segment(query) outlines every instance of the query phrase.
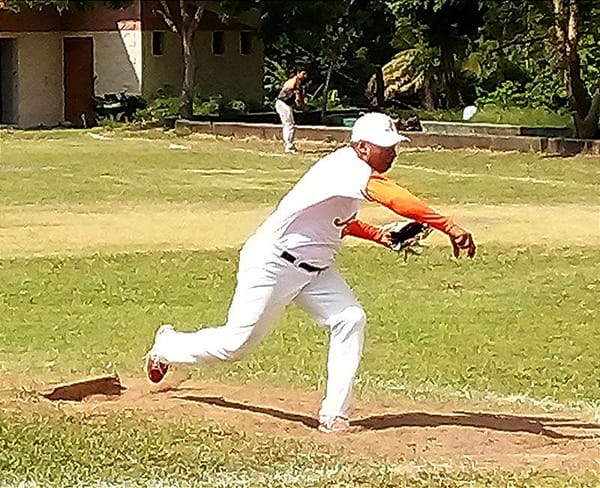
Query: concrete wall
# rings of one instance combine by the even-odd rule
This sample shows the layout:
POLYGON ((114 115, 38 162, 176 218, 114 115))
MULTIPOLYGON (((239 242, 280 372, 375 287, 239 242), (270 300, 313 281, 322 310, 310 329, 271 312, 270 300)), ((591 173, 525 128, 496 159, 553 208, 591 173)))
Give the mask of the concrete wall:
POLYGON ((424 132, 435 134, 460 136, 469 135, 513 136, 561 137, 571 137, 573 132, 571 128, 567 127, 534 127, 506 124, 449 122, 441 121, 431 121, 423 120, 420 122, 424 132))
POLYGON ((17 38, 18 93, 17 104, 17 117, 16 124, 21 127, 30 127, 40 125, 55 126, 64 120, 64 104, 62 46, 63 35, 59 33, 30 33, 20 34, 17 38))
MULTIPOLYGON (((520 136, 467 135, 457 136, 403 131, 402 134, 410 138, 409 147, 431 147, 443 149, 458 149, 471 148, 501 151, 537 152, 562 155, 585 154, 600 154, 600 140, 581 140, 565 138, 555 138, 520 136)), ((193 132, 232 137, 256 137, 266 139, 281 139, 281 124, 224 122, 198 122, 183 120, 177 120, 176 125, 176 130, 182 133, 193 132)), ((312 126, 297 126, 297 139, 345 143, 350 141, 351 128, 343 127, 312 126)))
POLYGON ((179 36, 173 33, 167 31, 163 31, 163 54, 158 56, 152 54, 152 31, 142 31, 142 50, 144 59, 142 69, 142 95, 147 99, 151 99, 155 97, 159 89, 166 91, 166 93, 177 97, 181 88, 182 66, 181 42, 179 36))
MULTIPOLYGON (((264 49, 262 44, 255 34, 253 38, 252 51, 249 55, 241 55, 240 50, 240 31, 224 31, 225 51, 223 55, 213 55, 212 50, 212 31, 200 31, 196 33, 195 46, 197 62, 196 78, 197 94, 202 97, 221 94, 227 99, 243 99, 252 103, 261 103, 263 96, 263 69, 264 49)), ((143 32, 142 37, 144 64, 142 72, 142 93, 147 98, 153 98, 159 89, 178 97, 180 91, 183 68, 180 37, 170 32, 164 31, 164 54, 160 56, 152 56, 152 32, 143 32)))
POLYGON ((212 32, 203 31, 199 33, 197 53, 201 68, 197 72, 197 81, 200 95, 222 94, 226 99, 244 99, 249 102, 258 103, 262 102, 263 96, 263 88, 264 50, 262 44, 256 35, 252 35, 252 52, 248 55, 241 55, 240 50, 240 32, 234 31, 224 31, 225 51, 223 55, 212 55, 212 32))
POLYGON ((512 150, 524 152, 541 152, 545 150, 547 145, 547 138, 539 137, 517 136, 505 136, 474 134, 466 135, 433 134, 422 132, 408 132, 404 133, 411 139, 410 145, 416 147, 436 147, 448 149, 473 148, 480 149, 486 149, 500 151, 508 151, 512 150))
MULTIPOLYGON (((182 60, 179 36, 169 32, 164 33, 164 55, 152 56, 152 32, 142 32, 131 23, 117 31, 103 32, 78 32, 77 36, 92 37, 94 46, 95 94, 123 91, 152 98, 160 87, 177 96, 181 87, 182 60)), ((64 121, 63 56, 63 39, 67 32, 17 33, 15 37, 18 93, 15 105, 16 115, 15 124, 21 127, 30 127, 40 125, 54 126, 64 121)), ((240 54, 240 33, 236 31, 225 31, 225 53, 221 56, 212 54, 212 32, 200 31, 197 35, 196 43, 198 60, 197 79, 198 95, 203 96, 222 95, 227 99, 241 99, 253 103, 261 103, 263 94, 263 46, 255 36, 251 55, 240 54)))
MULTIPOLYGON (((72 37, 71 33, 60 32, 34 33, 22 33, 14 35, 15 48, 16 86, 13 92, 14 111, 13 123, 19 127, 52 126, 60 124, 64 121, 63 39, 67 34, 72 37)), ((141 51, 141 30, 123 30, 108 32, 79 32, 76 36, 93 37, 94 52, 95 94, 125 90, 137 94, 141 93, 142 56, 141 51)))
MULTIPOLYGON (((63 122, 64 112, 63 63, 62 39, 65 35, 93 37, 94 51, 95 94, 124 91, 152 98, 160 87, 175 95, 179 95, 183 65, 180 38, 166 29, 164 22, 152 11, 158 0, 135 0, 127 9, 96 8, 59 14, 52 8, 26 10, 17 14, 0 10, 0 37, 15 38, 16 51, 17 83, 14 110, 17 126, 55 125, 63 122), (162 29, 165 34, 165 53, 161 56, 152 56, 152 29, 162 29)), ((201 20, 196 42, 198 65, 196 79, 199 96, 222 95, 227 99, 243 99, 252 103, 262 102, 263 46, 254 34, 252 54, 244 55, 240 53, 240 29, 255 30, 254 24, 245 23, 257 21, 256 10, 243 17, 244 24, 236 21, 223 22, 217 13, 209 9, 219 6, 216 1, 205 1, 207 9, 201 20), (212 34, 214 30, 224 31, 226 52, 221 56, 212 55, 212 34)), ((170 6, 178 8, 179 0, 169 0, 170 6)))
POLYGON ((130 29, 123 29, 119 31, 89 33, 94 39, 95 94, 100 95, 109 92, 115 92, 126 91, 132 94, 142 94, 142 34, 140 30, 130 29))
MULTIPOLYGON (((184 132, 194 132, 231 137, 256 137, 266 139, 281 139, 282 135, 282 129, 281 124, 257 123, 225 122, 200 122, 184 120, 177 120, 175 126, 176 130, 184 132)), ((350 139, 351 129, 344 127, 308 126, 296 126, 296 139, 320 140, 330 142, 348 142, 350 139)))

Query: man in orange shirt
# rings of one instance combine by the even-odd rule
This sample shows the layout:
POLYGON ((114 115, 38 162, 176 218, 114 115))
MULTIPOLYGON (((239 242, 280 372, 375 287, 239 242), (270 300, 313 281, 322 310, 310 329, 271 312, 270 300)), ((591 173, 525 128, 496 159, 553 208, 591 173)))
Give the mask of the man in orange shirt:
POLYGON ((322 158, 312 166, 279 203, 274 211, 245 243, 240 253, 237 284, 225 325, 202 328, 195 332, 179 332, 169 325, 163 325, 157 331, 154 344, 148 355, 146 366, 148 377, 154 384, 162 381, 172 363, 203 364, 216 361, 236 361, 251 351, 268 333, 274 322, 290 302, 294 302, 330 333, 326 392, 318 414, 319 430, 325 433, 345 432, 350 428, 349 413, 351 408, 353 383, 362 355, 366 314, 335 265, 334 258, 346 234, 372 240, 386 246, 391 244, 390 230, 357 220, 359 205, 366 200, 375 201, 401 215, 426 224, 448 235, 456 257, 464 250, 469 258, 475 256, 475 245, 471 234, 449 218, 439 214, 418 198, 382 175, 391 167, 396 155, 395 145, 406 138, 398 133, 392 120, 384 114, 370 113, 359 118, 353 126, 350 146, 341 148, 322 158))

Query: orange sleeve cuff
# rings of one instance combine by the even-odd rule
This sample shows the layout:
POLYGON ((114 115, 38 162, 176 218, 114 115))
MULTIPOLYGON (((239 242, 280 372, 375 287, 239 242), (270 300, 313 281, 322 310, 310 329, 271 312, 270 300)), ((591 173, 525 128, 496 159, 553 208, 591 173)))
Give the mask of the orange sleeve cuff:
POLYGON ((367 183, 366 194, 369 200, 377 202, 398 214, 408 218, 428 225, 445 233, 454 225, 453 220, 438 213, 417 197, 405 189, 401 187, 384 176, 374 172, 367 183))
POLYGON ((349 235, 355 237, 372 241, 381 244, 383 240, 384 232, 381 228, 367 223, 360 220, 356 219, 349 222, 342 230, 342 237, 349 235))

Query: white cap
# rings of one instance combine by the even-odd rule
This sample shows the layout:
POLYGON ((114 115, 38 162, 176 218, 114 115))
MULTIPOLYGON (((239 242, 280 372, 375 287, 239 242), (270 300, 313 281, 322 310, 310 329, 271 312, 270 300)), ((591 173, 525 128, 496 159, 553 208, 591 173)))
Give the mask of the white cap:
POLYGON ((382 113, 376 113, 375 112, 365 114, 358 118, 355 122, 352 129, 351 142, 365 141, 381 147, 391 147, 402 141, 409 141, 410 139, 398 133, 394 121, 388 116, 382 113))

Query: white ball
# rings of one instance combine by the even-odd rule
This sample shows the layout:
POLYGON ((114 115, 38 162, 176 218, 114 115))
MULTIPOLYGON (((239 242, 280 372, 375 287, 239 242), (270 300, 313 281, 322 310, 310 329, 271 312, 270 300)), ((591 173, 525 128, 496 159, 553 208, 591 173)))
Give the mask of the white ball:
POLYGON ((475 115, 477 111, 477 107, 473 105, 464 108, 463 113, 463 120, 469 120, 475 115))

